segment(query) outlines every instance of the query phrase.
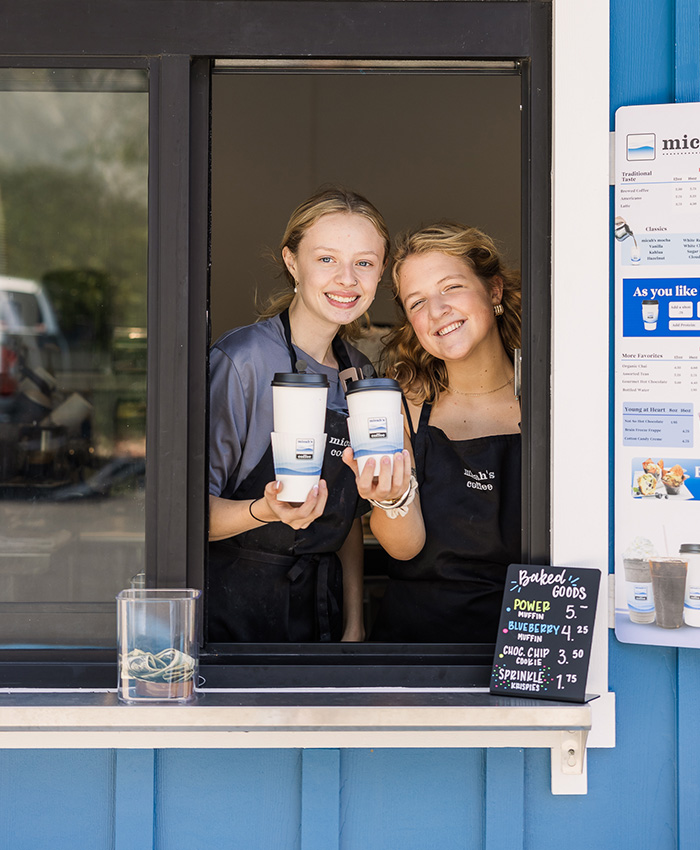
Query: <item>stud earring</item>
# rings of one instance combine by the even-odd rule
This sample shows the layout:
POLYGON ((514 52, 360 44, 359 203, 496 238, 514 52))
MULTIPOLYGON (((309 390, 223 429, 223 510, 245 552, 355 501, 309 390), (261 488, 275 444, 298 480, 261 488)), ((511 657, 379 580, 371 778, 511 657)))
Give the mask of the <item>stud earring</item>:
POLYGON ((497 317, 501 316, 504 312, 504 308, 502 304, 498 304, 494 305, 493 309, 494 311, 494 315, 497 317))

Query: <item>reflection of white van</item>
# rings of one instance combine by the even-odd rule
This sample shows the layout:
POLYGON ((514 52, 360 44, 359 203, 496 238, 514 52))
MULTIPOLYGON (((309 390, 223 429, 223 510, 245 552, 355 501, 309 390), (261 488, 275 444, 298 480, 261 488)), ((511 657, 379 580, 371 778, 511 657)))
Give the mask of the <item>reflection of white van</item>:
POLYGON ((0 395, 6 396, 12 393, 22 376, 22 368, 26 366, 31 369, 42 367, 53 374, 57 370, 67 371, 71 366, 68 348, 45 290, 38 282, 30 280, 0 275, 0 395))

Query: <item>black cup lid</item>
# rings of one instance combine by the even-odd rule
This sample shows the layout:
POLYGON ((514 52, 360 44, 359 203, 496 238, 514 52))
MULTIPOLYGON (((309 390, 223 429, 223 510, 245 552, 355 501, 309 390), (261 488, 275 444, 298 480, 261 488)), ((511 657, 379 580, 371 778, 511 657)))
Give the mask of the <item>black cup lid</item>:
POLYGON ((309 373, 275 373, 273 380, 270 384, 274 387, 289 387, 293 386, 300 387, 328 388, 329 384, 327 376, 321 374, 309 373))
POLYGON ((346 392, 346 396, 356 392, 377 390, 382 391, 400 391, 400 385, 396 380, 387 378, 368 378, 349 382, 346 392))
POLYGON ((700 553, 700 543, 685 543, 680 545, 679 553, 700 553))

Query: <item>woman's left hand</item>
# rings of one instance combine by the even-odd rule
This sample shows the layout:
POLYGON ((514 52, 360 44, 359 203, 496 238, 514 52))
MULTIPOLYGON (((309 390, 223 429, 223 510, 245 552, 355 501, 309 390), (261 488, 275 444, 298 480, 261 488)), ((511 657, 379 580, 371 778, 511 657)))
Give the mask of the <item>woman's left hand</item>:
POLYGON ((360 475, 352 448, 348 447, 343 452, 342 459, 355 473, 358 492, 363 499, 370 499, 381 501, 398 499, 405 494, 410 484, 411 468, 411 460, 409 452, 405 449, 393 455, 393 470, 390 456, 383 456, 380 461, 378 471, 375 468, 375 462, 373 458, 368 458, 360 475))

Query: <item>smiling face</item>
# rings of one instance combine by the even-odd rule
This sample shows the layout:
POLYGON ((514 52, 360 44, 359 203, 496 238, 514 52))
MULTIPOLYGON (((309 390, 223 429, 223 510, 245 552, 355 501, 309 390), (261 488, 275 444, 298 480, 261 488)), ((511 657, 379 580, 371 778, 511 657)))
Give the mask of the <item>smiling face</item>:
POLYGON ((402 263, 399 274, 399 294, 406 314, 421 345, 433 356, 445 361, 459 361, 478 353, 490 356, 503 349, 493 309, 501 301, 502 287, 498 282, 489 291, 464 259, 433 251, 409 256, 402 263))
POLYGON ((296 253, 285 247, 282 254, 286 267, 299 286, 292 306, 296 318, 307 320, 315 324, 346 325, 366 312, 373 300, 384 268, 385 245, 384 240, 370 220, 363 215, 354 213, 331 213, 323 216, 305 231, 296 253))

